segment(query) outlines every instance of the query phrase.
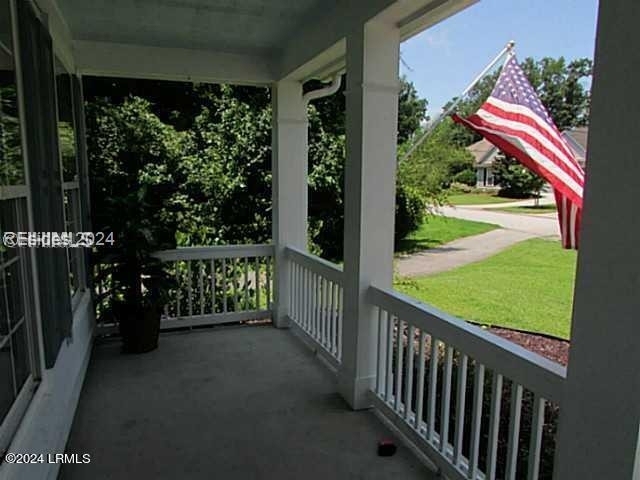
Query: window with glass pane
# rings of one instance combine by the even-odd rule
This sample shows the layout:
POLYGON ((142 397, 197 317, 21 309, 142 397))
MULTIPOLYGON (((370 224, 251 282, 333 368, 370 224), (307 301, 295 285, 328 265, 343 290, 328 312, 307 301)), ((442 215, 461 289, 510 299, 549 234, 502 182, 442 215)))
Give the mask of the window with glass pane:
POLYGON ((21 149, 19 117, 18 118, 17 98, 13 51, 12 46, 8 0, 2 0, 0 4, 0 185, 23 185, 25 181, 23 161, 21 149))
MULTIPOLYGON (((6 434, 3 422, 8 414, 22 408, 16 401, 32 373, 31 361, 32 351, 28 322, 31 318, 29 296, 31 281, 31 268, 27 251, 22 249, 11 249, 0 244, 0 433, 6 434)), ((27 210, 28 189, 26 185, 21 140, 20 120, 11 25, 11 14, 9 0, 0 0, 0 234, 27 230, 28 223, 27 210)), ((6 445, 0 445, 1 450, 6 445)))
MULTIPOLYGON (((74 234, 81 230, 80 219, 81 219, 78 172, 75 132, 74 108, 72 94, 72 78, 60 61, 56 58, 56 88, 58 115, 58 134, 61 164, 63 175, 65 230, 74 234)), ((80 248, 67 248, 69 271, 69 281, 70 291, 72 296, 83 288, 82 273, 84 255, 80 248)))
MULTIPOLYGON (((27 252, 22 249, 11 249, 0 244, 0 409, 0 418, 4 419, 31 373, 30 355, 30 341, 27 333, 29 312, 27 305, 27 290, 30 286, 30 266, 27 252)), ((15 197, 17 198, 0 200, 0 231, 20 231, 26 229, 27 219, 27 202, 25 197, 15 197)))

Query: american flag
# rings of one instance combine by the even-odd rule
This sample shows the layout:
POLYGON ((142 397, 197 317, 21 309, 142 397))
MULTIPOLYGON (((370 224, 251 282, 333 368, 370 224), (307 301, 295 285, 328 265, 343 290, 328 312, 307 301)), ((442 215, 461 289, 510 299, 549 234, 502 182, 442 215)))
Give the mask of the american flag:
POLYGON ((483 136, 506 154, 517 159, 523 165, 549 182, 553 188, 557 206, 563 247, 578 249, 578 236, 581 218, 584 178, 584 172, 517 62, 514 54, 510 54, 506 61, 490 96, 477 112, 466 119, 454 114, 453 119, 475 131, 483 136))

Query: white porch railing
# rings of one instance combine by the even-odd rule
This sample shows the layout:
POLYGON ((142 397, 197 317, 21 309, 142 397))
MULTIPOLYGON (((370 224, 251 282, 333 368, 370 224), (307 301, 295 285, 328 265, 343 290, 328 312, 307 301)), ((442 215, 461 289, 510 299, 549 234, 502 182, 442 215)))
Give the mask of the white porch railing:
POLYGON ((545 449, 545 474, 552 468, 553 458, 555 421, 562 396, 566 373, 565 368, 508 341, 393 291, 370 287, 369 300, 379 309, 377 379, 373 395, 375 405, 383 415, 405 434, 435 462, 448 479, 538 479, 541 467, 541 451, 545 449))
MULTIPOLYGON (((176 280, 169 290, 170 301, 165 307, 161 320, 161 329, 189 327, 254 320, 268 319, 272 318, 273 286, 273 265, 274 247, 270 245, 229 245, 225 246, 187 247, 157 252, 153 255, 167 264, 167 268, 176 280)), ((101 313, 107 311, 112 294, 112 279, 110 275, 98 275, 100 280, 96 283, 96 302, 101 313)), ((98 331, 103 334, 117 333, 117 324, 114 319, 101 320, 98 325, 98 331)))
POLYGON ((161 323, 161 328, 206 325, 271 318, 273 263, 274 249, 272 245, 227 245, 206 247, 186 247, 158 252, 154 256, 167 263, 172 263, 170 269, 175 275, 176 286, 171 292, 171 301, 165 308, 161 323))
POLYGON ((293 330, 301 336, 308 344, 320 346, 326 360, 335 368, 340 364, 342 348, 343 294, 343 272, 338 266, 320 258, 292 247, 286 247, 286 257, 290 263, 289 317, 293 330))

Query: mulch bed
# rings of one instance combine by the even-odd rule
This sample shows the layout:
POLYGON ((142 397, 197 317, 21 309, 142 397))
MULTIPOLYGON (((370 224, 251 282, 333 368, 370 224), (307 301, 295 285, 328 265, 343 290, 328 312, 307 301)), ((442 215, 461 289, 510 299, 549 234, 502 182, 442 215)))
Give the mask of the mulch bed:
POLYGON ((487 329, 493 333, 517 344, 546 358, 566 366, 568 361, 570 342, 568 341, 544 335, 524 332, 502 328, 492 327, 487 329))

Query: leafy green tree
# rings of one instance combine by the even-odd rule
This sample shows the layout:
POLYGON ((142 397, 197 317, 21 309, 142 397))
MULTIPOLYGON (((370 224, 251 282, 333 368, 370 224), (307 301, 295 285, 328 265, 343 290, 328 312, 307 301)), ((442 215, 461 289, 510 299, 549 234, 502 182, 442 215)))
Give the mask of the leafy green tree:
MULTIPOLYGON (((450 131, 446 128, 437 128, 424 143, 419 146, 408 158, 404 158, 402 154, 398 169, 399 180, 418 192, 426 199, 428 204, 436 206, 444 204, 446 200, 446 194, 445 189, 449 187, 456 175, 466 171, 473 171, 474 166, 473 157, 466 149, 449 141, 448 135, 450 131)), ((444 123, 451 121, 446 119, 444 123)))
MULTIPOLYGON (((428 120, 427 113, 427 100, 419 97, 414 85, 403 76, 400 80, 400 90, 398 98, 398 144, 402 145, 419 131, 424 121, 428 120)), ((323 122, 323 128, 327 133, 337 135, 345 135, 345 97, 346 79, 343 75, 340 89, 336 94, 316 100, 313 104, 323 122)), ((313 90, 323 86, 319 81, 310 81, 305 84, 305 91, 313 90)))
POLYGON ((251 89, 225 85, 200 88, 201 110, 195 118, 191 131, 192 142, 190 152, 183 162, 186 173, 186 181, 181 189, 189 200, 191 206, 185 212, 181 228, 180 243, 187 245, 200 245, 268 242, 271 237, 271 117, 270 98, 267 89, 251 89))
POLYGON ((143 287, 143 278, 159 278, 162 270, 150 256, 153 251, 175 247, 180 212, 189 207, 178 190, 182 182, 180 163, 185 145, 186 136, 163 123, 151 111, 149 102, 139 98, 128 98, 121 105, 93 104, 87 107, 88 143, 88 150, 91 160, 90 184, 94 230, 113 234, 114 245, 99 246, 94 252, 94 264, 110 265, 101 273, 111 276, 117 298, 136 308, 141 305, 146 293, 156 290, 143 287))
MULTIPOLYGON (((175 206, 176 238, 179 245, 189 245, 268 242, 271 235, 271 105, 269 89, 220 85, 191 85, 168 82, 164 92, 160 82, 105 81, 92 79, 87 87, 89 102, 88 138, 90 142, 92 178, 98 177, 93 193, 93 212, 99 212, 96 225, 107 226, 114 211, 104 208, 105 199, 96 197, 124 194, 118 184, 122 161, 129 161, 125 152, 170 173, 178 188, 169 192, 175 206), (177 160, 158 144, 158 135, 166 135, 169 143, 179 144, 177 160), (143 129, 148 135, 123 135, 122 120, 128 116, 131 130, 143 129), (154 102, 125 96, 128 90, 145 93, 145 84, 154 102), (151 158, 147 153, 155 151, 161 157, 151 158)), ((333 259, 341 259, 343 238, 343 194, 345 150, 344 95, 339 94, 316 101, 309 108, 309 213, 310 241, 313 251, 333 259)), ((399 131, 408 139, 423 119, 427 103, 417 98, 416 90, 404 85, 400 106, 399 131)), ((424 199, 413 189, 398 185, 398 200, 404 203, 398 211, 397 223, 407 232, 419 225, 424 199)))
POLYGON ((155 222, 165 222, 175 233, 179 211, 185 206, 178 189, 183 180, 180 165, 187 137, 160 121, 150 110, 150 103, 140 98, 129 98, 121 106, 101 103, 90 104, 87 109, 87 126, 92 135, 87 135, 87 148, 91 159, 90 185, 92 200, 92 221, 95 229, 101 231, 112 231, 119 244, 127 240, 118 236, 119 230, 133 222, 144 228, 155 228, 155 222), (149 210, 131 207, 147 205, 149 210))
POLYGON ((570 128, 587 125, 590 103, 590 95, 584 81, 592 74, 592 61, 585 57, 568 62, 562 57, 555 59, 546 57, 536 62, 531 58, 526 58, 521 64, 524 72, 541 100, 548 110, 556 125, 561 131, 570 128))
POLYGON ((398 106, 398 144, 403 144, 413 136, 420 128, 422 123, 427 120, 426 112, 428 101, 419 97, 414 85, 406 79, 403 75, 400 80, 400 87, 398 106))
POLYGON ((18 185, 24 183, 25 179, 20 136, 20 123, 18 118, 17 101, 15 86, 11 85, 0 86, 0 185, 18 185))
POLYGON ((504 155, 498 155, 494 161, 493 166, 493 171, 495 178, 495 183, 500 186, 499 195, 511 198, 528 198, 535 194, 539 194, 545 182, 542 178, 535 174, 511 157, 504 155))
POLYGON ((395 224, 394 241, 397 246, 400 241, 419 228, 422 224, 427 214, 425 200, 422 194, 416 189, 402 182, 398 182, 396 189, 395 224))
POLYGON ((476 172, 471 169, 466 169, 459 172, 453 176, 453 181, 457 183, 466 185, 472 187, 476 186, 477 181, 476 172))

